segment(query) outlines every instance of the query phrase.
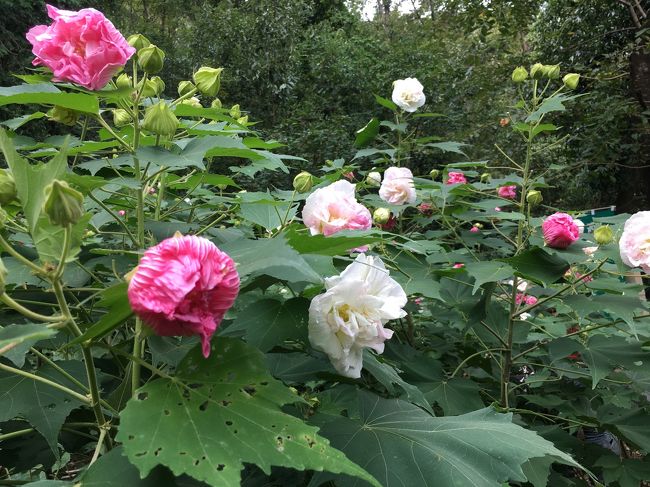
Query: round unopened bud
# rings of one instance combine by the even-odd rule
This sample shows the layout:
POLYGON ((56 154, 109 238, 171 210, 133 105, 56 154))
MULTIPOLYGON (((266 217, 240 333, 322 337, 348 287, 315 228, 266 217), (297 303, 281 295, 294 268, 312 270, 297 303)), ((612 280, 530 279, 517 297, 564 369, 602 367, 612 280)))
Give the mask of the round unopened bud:
POLYGON ((59 106, 55 106, 48 113, 51 119, 55 121, 66 125, 73 126, 77 121, 79 117, 79 113, 77 111, 66 108, 59 106))
POLYGON ((168 105, 163 101, 160 102, 147 108, 142 125, 147 130, 159 135, 173 136, 174 135, 179 124, 178 120, 168 105))
POLYGON ((370 186, 377 187, 381 185, 382 177, 380 173, 375 171, 368 173, 366 177, 366 183, 370 186))
POLYGON ((237 119, 241 117, 241 112, 239 104, 236 104, 231 107, 229 114, 232 118, 237 119))
POLYGON ((521 83, 525 81, 528 77, 528 71, 522 66, 518 66, 520 67, 515 68, 512 73, 512 81, 515 83, 521 83))
POLYGON ((530 74, 533 79, 540 79, 544 76, 544 70, 545 66, 540 63, 536 63, 532 65, 530 70, 530 74))
POLYGON ((120 127, 131 123, 132 119, 128 112, 123 109, 114 109, 113 112, 113 122, 116 127, 120 127))
POLYGON ((220 86, 220 79, 223 68, 213 68, 203 66, 196 73, 195 71, 193 78, 196 85, 200 92, 208 96, 215 96, 219 90, 220 86))
POLYGON ((13 201, 17 198, 17 190, 14 178, 12 174, 6 169, 0 169, 0 205, 7 205, 13 201))
POLYGON ((577 87, 580 79, 580 75, 576 73, 567 73, 563 78, 563 82, 566 87, 571 90, 575 90, 577 87))
POLYGON ((237 119, 237 123, 241 125, 247 125, 248 121, 248 115, 247 115, 240 117, 237 119))
POLYGON ((211 103, 211 108, 221 109, 222 107, 222 102, 217 98, 215 98, 211 103))
POLYGON ((296 175, 293 181, 293 188, 299 193, 305 193, 310 191, 313 186, 313 177, 308 171, 303 171, 296 175))
POLYGON ((196 89, 196 86, 190 81, 185 80, 178 83, 178 92, 179 96, 184 96, 188 94, 196 89))
POLYGON ((594 237, 596 241, 599 245, 606 245, 612 242, 614 238, 613 231, 609 225, 602 225, 597 228, 594 232, 594 237))
POLYGON ((375 224, 380 225, 386 224, 390 219, 391 215, 391 211, 387 208, 381 207, 374 210, 373 215, 373 220, 375 224))
POLYGON ((136 51, 140 51, 142 49, 151 45, 151 43, 144 35, 140 34, 134 34, 129 36, 127 40, 128 44, 136 49, 136 51))
POLYGON ((560 75, 560 65, 558 64, 556 65, 550 65, 544 66, 544 76, 552 80, 557 79, 559 79, 560 75))
POLYGON ((479 222, 475 222, 473 225, 473 227, 475 227, 479 229, 483 229, 484 227, 484 225, 483 224, 479 222))
POLYGON ((429 174, 432 180, 434 180, 438 178, 440 174, 440 171, 437 169, 432 169, 429 174))
POLYGON ((55 180, 45 188, 45 201, 43 209, 52 224, 63 226, 74 225, 84 216, 83 199, 83 195, 78 191, 72 188, 64 181, 55 180))
POLYGON ((543 199, 542 193, 540 191, 536 190, 529 190, 526 195, 526 201, 528 202, 529 206, 533 207, 537 206, 542 203, 543 199))
POLYGON ((192 98, 186 99, 181 101, 181 104, 191 106, 195 108, 202 108, 202 106, 199 99, 195 97, 190 97, 192 98))
POLYGON ((128 75, 125 73, 121 73, 118 77, 115 82, 117 87, 120 88, 131 88, 133 84, 132 83, 132 78, 128 75))
POLYGON ((483 183, 488 183, 491 179, 491 175, 488 173, 482 173, 480 177, 480 182, 483 183))
POLYGON ((142 81, 138 82, 138 89, 142 90, 141 96, 144 98, 151 97, 155 97, 159 95, 163 92, 165 88, 165 83, 159 76, 155 76, 142 81))
POLYGON ((150 74, 155 74, 161 71, 164 65, 165 53, 155 45, 152 44, 138 51, 138 65, 146 72, 150 74))

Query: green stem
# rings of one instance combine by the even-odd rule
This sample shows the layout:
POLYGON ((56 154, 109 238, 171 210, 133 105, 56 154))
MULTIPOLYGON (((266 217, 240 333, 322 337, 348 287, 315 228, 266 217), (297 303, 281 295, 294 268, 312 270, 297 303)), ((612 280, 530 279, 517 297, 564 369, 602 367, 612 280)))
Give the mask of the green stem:
POLYGON ((43 377, 0 363, 0 370, 25 377, 31 380, 37 381, 57 389, 71 396, 85 404, 90 405, 91 399, 69 388, 43 377))
POLYGON ((8 253, 22 263, 26 265, 32 269, 35 273, 41 276, 45 276, 47 273, 44 269, 38 266, 29 260, 19 253, 0 235, 0 246, 8 253))
POLYGON ((0 434, 0 442, 18 437, 34 432, 36 430, 33 428, 28 428, 26 429, 18 430, 10 433, 0 434))
POLYGON ((494 349, 481 350, 468 356, 458 365, 449 378, 451 381, 462 368, 465 364, 475 357, 479 356, 486 353, 505 350, 501 348, 492 348, 494 349))
POLYGON ((138 246, 138 241, 124 221, 114 212, 106 205, 100 200, 91 193, 88 193, 88 196, 95 202, 99 205, 112 216, 117 223, 123 228, 136 247, 138 246))
POLYGON ((30 319, 38 321, 53 323, 58 323, 63 321, 67 321, 67 317, 58 315, 56 316, 46 316, 32 311, 24 307, 10 297, 5 293, 0 294, 0 301, 9 307, 20 313, 30 319))
POLYGON ((132 152, 131 146, 118 135, 102 117, 100 114, 94 116, 98 121, 102 127, 110 133, 122 146, 128 150, 128 152, 132 152))
POLYGON ((52 279, 56 280, 60 279, 63 274, 66 262, 70 247, 71 241, 71 233, 72 229, 71 224, 67 224, 64 229, 64 234, 63 247, 60 259, 56 270, 54 274, 52 279))

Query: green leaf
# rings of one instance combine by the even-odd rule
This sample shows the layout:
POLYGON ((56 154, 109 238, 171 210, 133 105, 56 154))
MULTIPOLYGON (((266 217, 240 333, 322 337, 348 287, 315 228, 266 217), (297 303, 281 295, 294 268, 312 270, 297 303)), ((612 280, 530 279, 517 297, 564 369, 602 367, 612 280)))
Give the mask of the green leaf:
POLYGON ((547 253, 539 247, 533 247, 517 256, 505 259, 499 259, 509 264, 515 270, 517 275, 545 286, 546 287, 563 277, 569 266, 567 262, 555 255, 551 255, 547 253))
POLYGON ((640 370, 646 370, 650 362, 650 353, 643 350, 640 342, 636 341, 632 342, 628 342, 625 338, 617 336, 592 335, 581 353, 584 361, 589 367, 592 377, 592 388, 595 389, 601 379, 613 372, 615 368, 622 367, 632 372, 640 370))
MULTIPOLYGON (((566 465, 579 466, 572 458, 535 433, 512 423, 512 414, 497 414, 493 409, 487 408, 460 416, 437 418, 402 400, 387 400, 362 391, 359 395, 361 417, 357 420, 339 417, 322 425, 322 433, 358 464, 362 465, 380 481, 384 487, 403 486, 430 486, 435 478, 435 485, 446 486, 501 487, 501 483, 511 480, 523 482, 527 480, 520 466, 529 459, 549 455, 566 465)), ((337 479, 337 485, 346 486, 354 483, 337 479)))
POLYGON ((436 402, 442 409, 446 416, 468 413, 484 407, 484 404, 479 392, 481 388, 477 383, 471 380, 459 378, 454 378, 449 380, 445 380, 418 385, 423 392, 430 403, 436 402))
POLYGON ((99 114, 99 103, 97 98, 93 95, 78 93, 69 93, 63 92, 50 83, 43 83, 41 84, 27 84, 9 87, 0 87, 0 106, 11 104, 28 104, 55 105, 86 113, 95 114, 99 114))
MULTIPOLYGON (((33 240, 41 261, 46 262, 58 262, 62 253, 63 249, 65 229, 63 227, 50 223, 49 219, 45 214, 41 214, 32 233, 33 240)), ((82 240, 89 222, 92 217, 92 213, 86 213, 78 222, 72 226, 70 246, 67 256, 66 262, 72 262, 79 253, 81 249, 82 240)))
POLYGON ((240 207, 241 211, 241 215, 244 219, 261 226, 268 231, 275 229, 281 225, 285 221, 289 221, 295 217, 297 209, 297 205, 292 205, 291 202, 282 202, 270 200, 260 200, 255 202, 241 203, 240 207))
POLYGON ((25 115, 8 120, 0 122, 0 124, 5 126, 11 130, 15 130, 33 120, 42 118, 46 116, 46 114, 42 112, 38 111, 27 115, 25 115))
POLYGON ((35 341, 51 337, 57 333, 56 329, 49 328, 44 324, 38 324, 32 323, 19 325, 15 324, 11 324, 0 329, 0 349, 12 343, 22 343, 26 341, 35 341))
POLYGON ((265 352, 271 350, 274 346, 283 344, 287 340, 307 342, 307 328, 309 301, 302 298, 295 298, 284 302, 273 299, 264 299, 255 301, 236 315, 232 324, 227 327, 223 334, 224 336, 243 335, 247 342, 265 352))
POLYGON ((380 486, 368 473, 348 459, 317 434, 317 429, 307 425, 300 419, 282 412, 281 405, 300 401, 299 397, 269 375, 260 352, 238 340, 222 338, 216 340, 210 358, 204 359, 199 348, 190 353, 180 366, 174 381, 163 379, 152 381, 140 389, 121 414, 117 440, 124 444, 124 449, 130 461, 139 468, 141 476, 145 476, 157 465, 165 465, 177 475, 184 473, 213 486, 240 486, 240 473, 245 463, 256 464, 268 475, 272 466, 282 466, 302 470, 323 470, 351 475, 380 486))
POLYGON ((271 353, 266 355, 266 360, 270 371, 273 376, 288 384, 292 384, 309 381, 314 379, 316 374, 323 372, 327 372, 333 374, 338 374, 328 361, 319 359, 312 356, 301 353, 271 353))
POLYGON ((559 94, 545 99, 540 107, 526 118, 525 122, 530 123, 539 121, 545 114, 553 112, 564 111, 566 110, 564 103, 584 95, 581 94, 570 95, 559 94))
POLYGON ((598 418, 603 425, 611 425, 624 437, 635 444, 643 450, 650 451, 650 422, 648 422, 648 412, 643 409, 636 408, 633 410, 623 409, 610 405, 606 405, 598 411, 598 418))
POLYGON ((594 465, 603 469, 603 479, 608 486, 618 482, 619 487, 639 487, 644 480, 650 479, 650 462, 646 459, 640 459, 620 458, 611 454, 599 458, 594 465))
POLYGON ((375 97, 376 102, 392 111, 396 111, 397 109, 397 105, 393 102, 392 101, 382 97, 378 95, 374 95, 375 97))
POLYGON ((467 155, 460 148, 467 145, 467 144, 457 142, 449 141, 446 142, 430 143, 424 144, 424 147, 431 147, 436 148, 444 152, 450 152, 457 153, 463 155, 467 155))
POLYGON ((76 485, 81 485, 84 487, 145 487, 176 486, 175 478, 169 470, 159 467, 153 470, 149 475, 142 479, 138 470, 128 459, 124 454, 122 446, 118 446, 103 455, 84 472, 80 479, 81 483, 76 485))
POLYGON ((291 229, 285 234, 289 245, 302 254, 317 254, 333 256, 348 253, 350 249, 368 245, 376 242, 382 240, 382 236, 376 233, 363 231, 343 231, 327 237, 323 235, 310 235, 306 232, 300 232, 293 229, 291 229))
POLYGON ((480 262, 473 262, 465 264, 465 269, 475 280, 474 287, 472 292, 474 295, 481 285, 488 282, 495 282, 512 277, 514 271, 512 267, 504 263, 495 261, 484 261, 480 262))
POLYGON ((379 131, 380 124, 378 118, 372 118, 367 125, 357 131, 354 143, 356 147, 361 148, 373 141, 377 135, 379 131))

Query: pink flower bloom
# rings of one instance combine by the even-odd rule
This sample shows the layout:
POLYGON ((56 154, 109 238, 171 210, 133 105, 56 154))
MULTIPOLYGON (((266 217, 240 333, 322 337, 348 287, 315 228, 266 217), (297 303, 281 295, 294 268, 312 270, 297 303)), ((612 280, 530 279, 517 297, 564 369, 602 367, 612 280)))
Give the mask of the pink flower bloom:
POLYGON ((534 296, 526 296, 524 300, 525 304, 531 306, 537 303, 538 301, 538 299, 534 296))
POLYGON ((471 233, 477 233, 479 232, 479 228, 475 226, 472 226, 472 228, 470 230, 471 233))
POLYGON ((353 180, 355 176, 354 174, 355 173, 351 171, 349 172, 343 173, 343 177, 344 177, 349 180, 353 180))
POLYGON ((630 267, 641 267, 646 273, 650 273, 650 211, 642 211, 634 214, 625 222, 623 233, 619 241, 620 255, 623 262, 630 267))
POLYGON ((54 21, 51 25, 38 25, 31 28, 26 36, 33 47, 32 52, 36 57, 33 61, 34 65, 44 65, 53 71, 53 80, 74 82, 91 90, 98 90, 104 87, 135 52, 122 35, 102 13, 92 8, 83 9, 77 12, 57 9, 51 5, 47 5, 48 16, 54 21))
POLYGON ((581 273, 576 271, 575 274, 575 276, 578 281, 582 281, 585 284, 590 282, 594 280, 593 279, 592 276, 585 276, 581 273))
POLYGON ((232 259, 207 239, 195 236, 179 236, 166 239, 157 245, 146 250, 129 283, 128 296, 132 310, 160 336, 179 336, 200 335, 202 342, 202 353, 207 358, 210 352, 210 340, 223 318, 226 312, 232 305, 239 291, 239 277, 232 259))
POLYGON ((126 215, 126 211, 124 210, 119 210, 118 213, 119 216, 124 216, 126 215))
POLYGON ((466 178, 462 172, 450 172, 449 171, 448 176, 446 183, 447 185, 458 184, 466 184, 467 182, 466 178))
POLYGON ((303 222, 309 228, 312 235, 322 234, 328 236, 343 230, 365 230, 370 228, 372 223, 371 215, 368 209, 356 201, 355 194, 355 185, 344 180, 340 180, 328 186, 316 190, 307 197, 302 213, 303 222))
POLYGON ((521 304, 526 301, 525 300, 526 295, 523 293, 517 293, 515 299, 515 301, 517 305, 521 304))
POLYGON ((151 194, 155 194, 156 192, 156 188, 154 187, 150 187, 149 189, 149 193, 151 194))
POLYGON ((462 263, 457 263, 453 265, 453 268, 456 269, 463 268, 464 266, 464 264, 462 263))
POLYGON ((571 216, 565 213, 557 212, 545 219, 542 225, 544 240, 549 247, 560 249, 565 249, 579 238, 579 229, 571 216))
POLYGON ((416 199, 416 194, 413 179, 413 174, 409 168, 391 167, 384 172, 384 176, 379 191, 379 196, 385 201, 392 204, 401 205, 406 203, 410 204, 414 204, 416 199))
POLYGON ((498 188, 497 192, 499 197, 503 198, 510 199, 515 199, 516 197, 517 191, 517 187, 514 185, 509 185, 507 186, 503 186, 498 188))
POLYGON ((419 306, 424 302, 424 299, 421 297, 419 297, 414 299, 414 303, 419 306))
POLYGON ((500 207, 496 207, 494 208, 495 212, 500 212, 502 211, 500 207))

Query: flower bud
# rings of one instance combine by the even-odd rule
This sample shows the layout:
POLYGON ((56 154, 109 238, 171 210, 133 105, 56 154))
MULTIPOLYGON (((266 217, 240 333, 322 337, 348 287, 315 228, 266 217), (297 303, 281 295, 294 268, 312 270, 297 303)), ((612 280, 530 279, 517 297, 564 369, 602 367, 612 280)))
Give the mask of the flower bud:
POLYGON ((196 87, 191 81, 183 81, 179 82, 177 91, 178 91, 179 96, 183 96, 188 94, 197 88, 196 87))
POLYGON ((43 209, 52 224, 63 226, 74 225, 84 216, 83 199, 83 195, 79 192, 72 188, 64 181, 55 180, 45 188, 45 201, 43 209))
POLYGON ((483 183, 488 183, 491 179, 491 175, 488 173, 482 173, 480 177, 480 182, 483 183))
POLYGON ((606 245, 612 242, 614 237, 612 229, 609 225, 602 225, 597 228, 594 232, 594 236, 596 241, 599 245, 606 245))
POLYGON ((536 190, 530 190, 527 192, 526 199, 527 203, 528 201, 529 206, 533 207, 537 206, 542 203, 543 199, 542 193, 540 191, 536 190))
POLYGON ((245 126, 248 122, 248 115, 244 115, 246 116, 239 117, 237 120, 237 123, 245 126))
POLYGON ((484 227, 483 223, 477 222, 473 224, 473 227, 475 227, 479 229, 483 229, 484 227))
POLYGON ((127 38, 127 43, 138 51, 151 45, 151 43, 144 35, 140 34, 133 34, 127 38))
POLYGON ((79 113, 73 110, 59 106, 54 106, 53 110, 50 110, 48 114, 52 120, 66 125, 73 126, 77 121, 79 117, 79 113))
POLYGON ((543 77, 544 73, 544 66, 540 63, 536 63, 531 67, 530 72, 530 74, 533 79, 540 79, 543 77))
MULTIPOLYGON (((220 79, 223 68, 213 68, 203 66, 194 74, 193 78, 196 85, 200 92, 208 96, 216 96, 217 93, 220 87, 220 79)), ((238 118, 237 116, 232 118, 238 118)))
POLYGON ((523 66, 519 66, 513 70, 512 77, 512 81, 515 83, 521 83, 525 81, 528 77, 528 72, 523 66))
POLYGON ((164 66, 165 53, 155 45, 152 44, 146 47, 145 47, 138 51, 138 64, 146 73, 153 74, 160 72, 164 66))
POLYGON ((544 66, 544 68, 543 72, 544 76, 552 80, 555 79, 559 79, 560 75, 560 65, 558 64, 556 65, 550 65, 544 66))
POLYGON ((222 108, 222 104, 220 100, 217 98, 216 98, 212 101, 211 106, 211 108, 221 109, 222 108))
POLYGON ((180 101, 182 105, 186 105, 191 106, 195 108, 202 108, 202 106, 198 98, 194 97, 191 97, 191 98, 180 101))
POLYGON ((113 122, 116 127, 120 127, 128 124, 132 121, 131 117, 127 111, 123 109, 114 109, 113 112, 113 122))
POLYGON ((437 169, 432 169, 429 174, 432 180, 434 180, 438 178, 440 174, 440 171, 437 169))
POLYGON ((311 174, 307 171, 303 171, 296 175, 293 181, 293 188, 299 193, 305 193, 310 191, 313 185, 313 178, 311 174))
POLYGON ((159 135, 166 135, 170 137, 174 135, 178 126, 179 122, 178 120, 170 108, 165 102, 162 101, 147 108, 142 125, 147 130, 159 135))
POLYGON ((132 78, 125 73, 121 73, 118 77, 115 82, 117 87, 120 88, 131 88, 132 86, 132 78))
POLYGON ((7 205, 13 201, 17 198, 17 191, 14 178, 12 174, 6 169, 0 169, 0 205, 7 205))
POLYGON ((374 210, 373 215, 373 220, 375 224, 380 225, 386 224, 390 220, 391 212, 388 208, 381 207, 374 210))
POLYGON ((232 106, 229 113, 232 118, 237 119, 241 117, 241 112, 239 104, 237 104, 232 106))
POLYGON ((5 289, 6 279, 8 275, 8 271, 5 266, 1 258, 0 260, 0 293, 4 293, 5 289))
POLYGON ((378 172, 374 171, 369 173, 366 177, 366 182, 369 186, 378 187, 380 186, 382 179, 382 175, 378 172))
POLYGON ((579 74, 575 73, 567 73, 563 78, 563 82, 566 87, 571 90, 575 90, 577 87, 579 82, 580 76, 579 74))
POLYGON ((165 84, 160 77, 154 76, 154 77, 143 80, 138 83, 138 89, 142 90, 141 97, 145 98, 150 97, 154 97, 160 95, 165 88, 165 84), (144 81, 144 87, 142 86, 144 81))

